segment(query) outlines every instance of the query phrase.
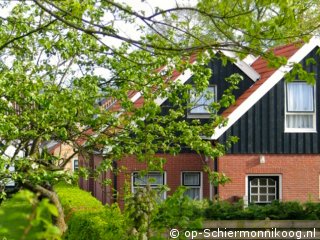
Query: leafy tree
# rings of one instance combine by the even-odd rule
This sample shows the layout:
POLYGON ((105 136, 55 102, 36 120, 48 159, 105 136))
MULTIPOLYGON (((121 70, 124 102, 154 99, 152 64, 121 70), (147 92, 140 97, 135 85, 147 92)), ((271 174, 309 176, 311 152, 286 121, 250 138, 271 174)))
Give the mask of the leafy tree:
MULTIPOLYGON (((153 14, 148 15, 125 4, 110 0, 65 0, 61 1, 34 0, 30 1, 1 2, 1 12, 9 13, 0 19, 0 133, 1 143, 0 178, 2 182, 12 179, 21 186, 47 197, 58 209, 57 225, 63 233, 66 228, 61 205, 52 187, 58 181, 73 181, 73 176, 62 171, 70 159, 63 156, 53 156, 43 147, 47 141, 53 140, 73 146, 75 154, 87 155, 99 150, 105 159, 95 173, 88 169, 79 173, 97 175, 100 171, 112 170, 112 161, 127 155, 135 155, 139 161, 147 162, 150 168, 161 167, 165 160, 155 156, 158 151, 177 155, 182 146, 187 146, 199 153, 212 157, 222 155, 226 148, 220 144, 213 148, 210 142, 202 140, 200 136, 211 135, 215 126, 222 124, 224 120, 215 114, 220 107, 226 107, 234 101, 229 90, 220 102, 212 106, 212 121, 204 125, 197 121, 188 122, 183 119, 186 108, 191 107, 188 101, 188 93, 192 86, 175 83, 170 80, 175 68, 179 73, 189 68, 193 73, 193 81, 199 93, 206 88, 211 72, 206 66, 210 58, 215 57, 233 61, 215 52, 227 49, 236 53, 241 57, 248 53, 261 54, 280 64, 285 62, 263 52, 266 46, 309 38, 318 28, 319 17, 317 0, 294 1, 258 0, 234 1, 212 0, 200 0, 195 7, 178 6, 164 10, 156 8, 153 14), (169 99, 173 106, 167 115, 161 117, 161 108, 153 101, 159 97, 169 99), (134 38, 120 33, 117 23, 120 19, 129 28, 137 28, 139 33, 134 38), (190 27, 178 16, 181 11, 189 13, 200 23, 190 27), (136 94, 142 94, 144 102, 137 108, 130 99, 136 94), (106 104, 99 106, 99 99, 117 103, 106 110, 106 104), (188 58, 197 53, 197 63, 191 64, 188 58), (11 165, 15 165, 15 172, 8 171, 11 165), (159 31, 159 26, 165 26, 165 31, 159 31)), ((236 75, 229 78, 231 90, 235 88, 240 77, 236 75)))

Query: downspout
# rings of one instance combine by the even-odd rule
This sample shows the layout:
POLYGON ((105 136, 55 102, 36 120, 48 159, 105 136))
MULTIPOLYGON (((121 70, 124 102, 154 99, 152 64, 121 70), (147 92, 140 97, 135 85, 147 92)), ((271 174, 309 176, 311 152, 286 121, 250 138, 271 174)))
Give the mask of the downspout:
MULTIPOLYGON (((215 186, 214 184, 213 189, 213 196, 212 200, 215 201, 216 197, 218 197, 219 191, 219 186, 217 185, 215 186)), ((214 157, 213 167, 213 171, 216 172, 218 172, 218 162, 219 158, 218 157, 214 157)), ((216 145, 216 140, 214 141, 212 141, 212 146, 215 147, 216 145)))
POLYGON ((113 189, 112 198, 113 202, 117 202, 118 194, 118 187, 117 174, 115 172, 117 171, 115 171, 118 167, 117 161, 115 160, 114 159, 112 163, 113 169, 113 189))
MULTIPOLYGON (((216 186, 214 186, 213 202, 215 200, 219 193, 219 188, 217 184, 216 186)), ((215 157, 214 160, 214 164, 213 168, 214 172, 218 172, 218 157, 215 157)))

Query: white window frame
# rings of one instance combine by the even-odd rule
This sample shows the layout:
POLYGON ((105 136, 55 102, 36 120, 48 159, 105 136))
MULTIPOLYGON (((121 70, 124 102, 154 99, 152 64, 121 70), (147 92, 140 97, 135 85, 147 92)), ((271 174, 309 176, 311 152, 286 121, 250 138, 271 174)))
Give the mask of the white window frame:
MULTIPOLYGON (((193 111, 191 110, 197 108, 198 105, 196 103, 192 108, 187 110, 187 118, 206 118, 210 117, 210 112, 207 111, 202 113, 194 113, 190 112, 193 111)), ((211 88, 213 88, 213 94, 214 102, 218 101, 217 100, 217 85, 209 85, 205 90, 204 92, 211 88)), ((189 93, 189 104, 191 100, 191 91, 193 91, 192 89, 189 93)), ((198 97, 200 97, 199 95, 198 97)))
POLYGON ((76 171, 75 168, 75 161, 78 161, 78 170, 79 168, 79 160, 77 159, 73 159, 72 162, 72 171, 76 171))
POLYGON ((182 171, 181 174, 181 186, 184 186, 188 188, 199 188, 199 199, 197 200, 202 200, 203 198, 203 175, 202 171, 182 171), (184 181, 183 176, 184 178, 184 173, 200 173, 200 186, 196 186, 184 185, 184 181))
MULTIPOLYGON (((316 84, 312 85, 313 89, 313 95, 314 111, 310 112, 289 112, 287 109, 287 85, 291 83, 285 83, 284 88, 285 86, 285 103, 284 101, 285 107, 285 114, 284 125, 285 133, 315 133, 317 132, 316 125, 317 125, 316 120, 316 111, 317 107, 316 102, 316 84), (287 127, 287 116, 290 115, 312 115, 313 127, 311 128, 291 128, 287 127)), ((293 82, 306 82, 304 81, 297 80, 293 82)))
MULTIPOLYGON (((165 170, 164 172, 156 171, 150 171, 149 173, 158 173, 163 175, 163 185, 152 186, 152 184, 149 186, 153 189, 159 188, 156 186, 163 186, 167 184, 167 176, 165 170)), ((135 193, 134 189, 145 187, 146 185, 135 186, 134 183, 134 176, 135 174, 139 174, 139 171, 134 171, 133 173, 132 171, 131 178, 131 192, 134 193, 135 193)), ((163 193, 163 199, 165 200, 167 197, 167 193, 165 190, 163 193)), ((148 173, 146 174, 148 175, 148 173)))
MULTIPOLYGON (((245 198, 244 196, 245 201, 245 205, 248 205, 250 203, 249 194, 249 177, 278 177, 279 181, 278 186, 279 186, 278 193, 279 191, 278 196, 279 198, 275 200, 282 201, 282 175, 280 174, 249 174, 245 176, 245 198)), ((267 202, 264 204, 268 204, 267 202)))

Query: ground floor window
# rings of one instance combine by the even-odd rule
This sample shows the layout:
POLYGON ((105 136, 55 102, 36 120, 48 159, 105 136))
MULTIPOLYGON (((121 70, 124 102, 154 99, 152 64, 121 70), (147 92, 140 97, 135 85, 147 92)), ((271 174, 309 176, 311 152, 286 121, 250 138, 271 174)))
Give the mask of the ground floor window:
POLYGON ((279 176, 248 176, 248 197, 249 203, 253 203, 262 204, 270 203, 275 200, 279 200, 279 176))
POLYGON ((201 172, 182 172, 182 185, 188 188, 187 189, 185 192, 185 195, 189 196, 191 199, 198 200, 202 199, 202 176, 201 172))
MULTIPOLYGON (((138 172, 134 172, 132 176, 132 192, 135 193, 138 188, 146 187, 148 184, 151 188, 155 189, 159 189, 160 191, 160 187, 166 184, 166 178, 165 180, 166 174, 162 172, 150 172, 146 174, 143 174, 143 175, 138 172)), ((164 192, 159 192, 161 200, 166 198, 166 193, 164 192)))
POLYGON ((79 168, 79 163, 78 159, 74 159, 73 162, 73 171, 77 171, 79 168))

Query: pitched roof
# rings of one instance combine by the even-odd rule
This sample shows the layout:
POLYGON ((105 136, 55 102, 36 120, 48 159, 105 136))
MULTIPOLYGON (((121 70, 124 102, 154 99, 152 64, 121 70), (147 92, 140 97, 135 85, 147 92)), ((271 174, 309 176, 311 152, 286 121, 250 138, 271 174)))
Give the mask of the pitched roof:
MULTIPOLYGON (((246 62, 239 59, 237 57, 233 52, 224 50, 225 51, 221 51, 224 55, 231 58, 236 59, 235 65, 241 70, 251 79, 255 82, 260 78, 260 74, 246 62)), ((168 81, 178 81, 183 84, 189 79, 191 78, 193 74, 192 73, 190 69, 186 69, 184 72, 180 72, 176 70, 174 70, 171 76, 168 81)), ((144 99, 142 95, 137 91, 129 91, 128 96, 134 104, 135 107, 138 108, 142 106, 144 102, 144 99)), ((117 101, 107 105, 109 106, 111 111, 112 110, 116 111, 121 109, 121 102, 117 101)), ((189 59, 189 63, 193 64, 196 63, 197 57, 197 53, 195 53, 191 55, 189 59)), ((158 104, 161 105, 166 99, 167 98, 163 98, 159 97, 154 101, 158 104)), ((157 71, 161 71, 166 68, 164 67, 160 67, 162 68, 157 69, 157 71)))
POLYGON ((292 69, 292 63, 298 63, 312 51, 315 47, 320 46, 320 41, 318 37, 313 37, 308 43, 304 43, 300 42, 274 48, 272 50, 276 56, 286 57, 288 60, 287 64, 277 69, 269 67, 267 61, 261 57, 255 60, 251 66, 261 75, 260 79, 247 90, 238 98, 234 104, 225 110, 222 114, 224 117, 228 118, 228 122, 226 126, 216 128, 215 132, 211 138, 213 139, 217 139, 227 130, 259 100, 273 87, 284 77, 284 75, 292 69))

